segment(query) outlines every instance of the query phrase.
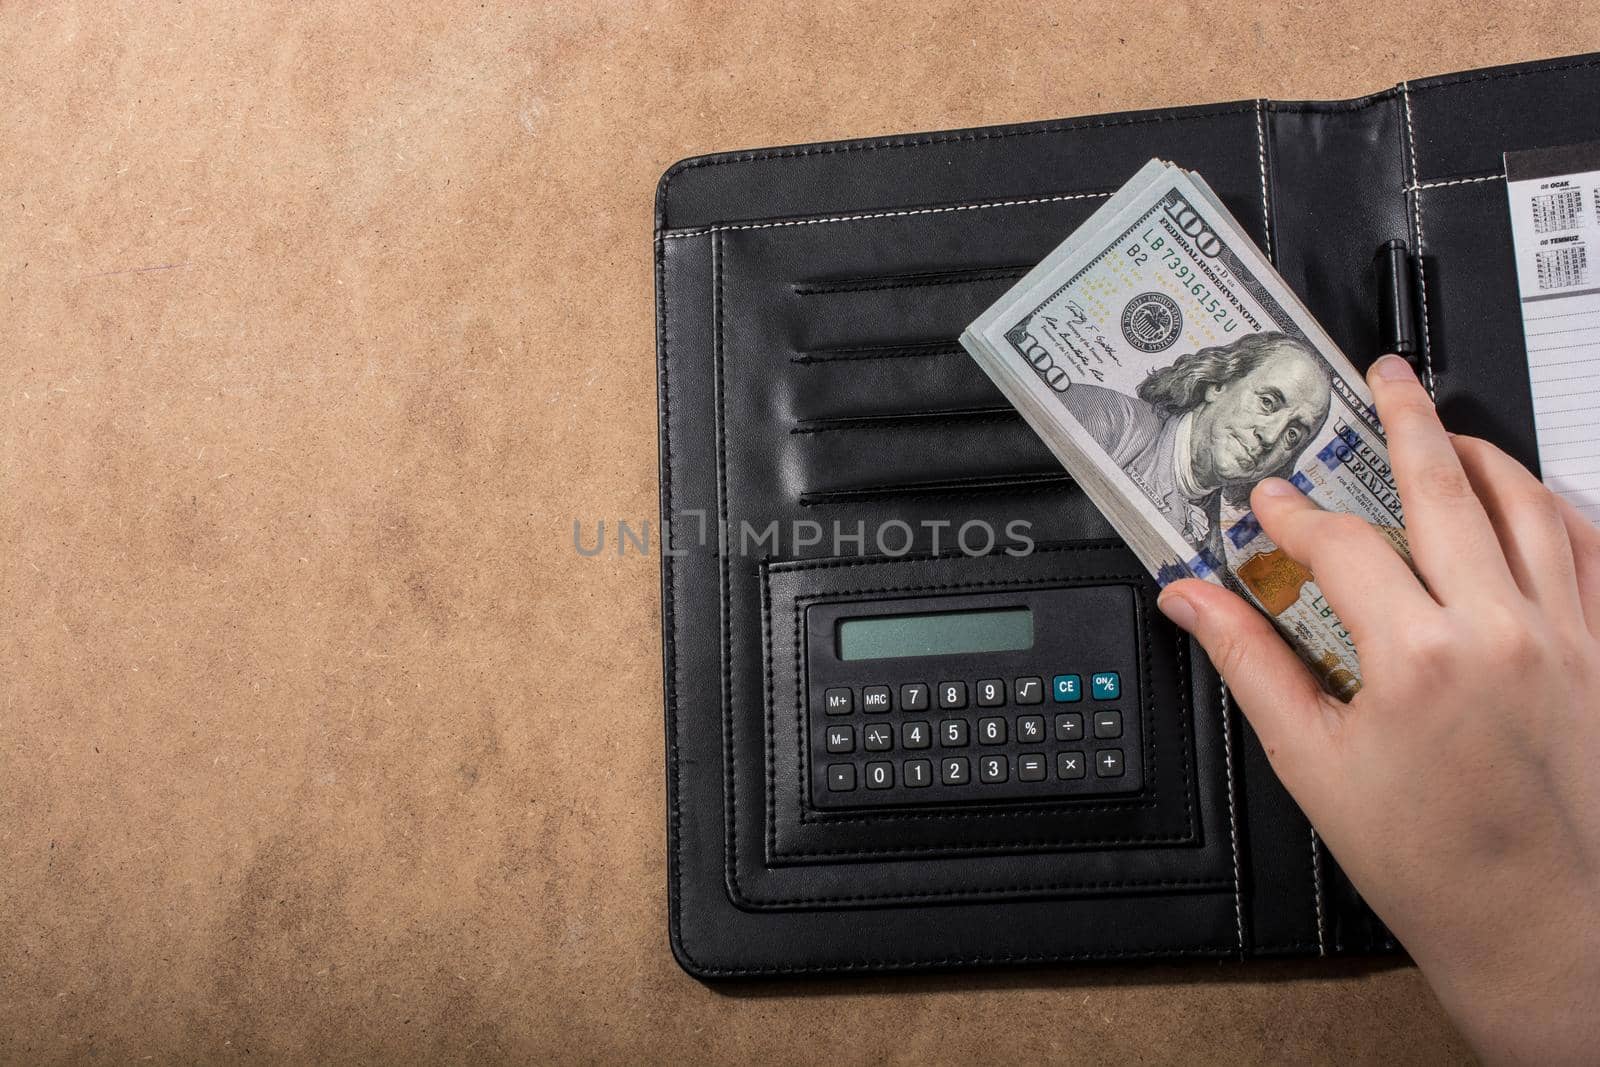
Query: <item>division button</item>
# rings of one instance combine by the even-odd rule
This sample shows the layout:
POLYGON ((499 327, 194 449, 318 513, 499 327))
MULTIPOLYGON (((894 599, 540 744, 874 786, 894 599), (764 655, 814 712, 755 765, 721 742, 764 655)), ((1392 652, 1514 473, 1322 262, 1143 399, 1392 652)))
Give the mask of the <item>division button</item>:
POLYGON ((1043 754, 1037 753, 1029 753, 1018 756, 1017 769, 1018 781, 1029 782, 1043 781, 1047 776, 1046 760, 1043 754))
POLYGON ((1084 753, 1077 751, 1057 753, 1057 770, 1058 778, 1065 780, 1081 779, 1085 777, 1086 771, 1084 753))
POLYGON ((830 753, 848 753, 854 751, 854 728, 849 725, 836 725, 826 728, 826 750, 830 753))
POLYGON ((888 751, 892 746, 892 729, 887 723, 875 723, 863 728, 863 748, 867 751, 888 751))
POLYGON ((830 715, 847 714, 853 710, 852 695, 852 690, 848 688, 830 688, 825 691, 824 698, 826 713, 830 715))
POLYGON ((1076 741, 1084 738, 1084 725, 1081 713, 1071 713, 1060 713, 1055 716, 1055 731, 1056 739, 1060 741, 1076 741))
POLYGON ((842 792, 854 790, 856 782, 855 767, 851 764, 832 764, 828 766, 827 779, 829 792, 842 792))
POLYGON ((1012 688, 1013 694, 1013 702, 1020 705, 1040 704, 1043 700, 1043 683, 1040 677, 1020 677, 1014 679, 1012 688))
POLYGON ((891 710, 891 691, 889 686, 882 685, 862 687, 862 707, 865 712, 887 712, 891 710))
POLYGON ((1122 717, 1120 711, 1112 710, 1094 712, 1093 720, 1094 726, 1094 736, 1098 739, 1110 739, 1122 737, 1122 717))
POLYGON ((1054 676, 1052 685, 1054 700, 1058 702, 1077 702, 1082 699, 1081 678, 1078 674, 1064 674, 1054 676))
POLYGON ((999 679, 980 680, 976 683, 977 705, 984 707, 1002 706, 1005 702, 1005 685, 1003 680, 999 679))
POLYGON ((1103 778, 1118 777, 1123 776, 1124 770, 1123 752, 1118 749, 1105 749, 1095 753, 1096 776, 1103 778))
POLYGON ((919 711, 926 710, 929 706, 929 686, 925 683, 908 683, 900 686, 900 708, 905 711, 919 711))

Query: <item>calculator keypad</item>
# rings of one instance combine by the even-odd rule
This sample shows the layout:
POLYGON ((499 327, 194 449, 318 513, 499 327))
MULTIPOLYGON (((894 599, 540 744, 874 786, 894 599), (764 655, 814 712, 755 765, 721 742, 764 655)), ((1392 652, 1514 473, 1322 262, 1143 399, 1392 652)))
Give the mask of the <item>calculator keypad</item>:
POLYGON ((1119 671, 1082 670, 1001 677, 938 678, 930 681, 889 678, 868 685, 827 687, 815 706, 824 727, 812 749, 818 782, 827 787, 817 800, 827 807, 938 803, 1130 792, 1139 788, 1137 706, 1124 695, 1119 671))

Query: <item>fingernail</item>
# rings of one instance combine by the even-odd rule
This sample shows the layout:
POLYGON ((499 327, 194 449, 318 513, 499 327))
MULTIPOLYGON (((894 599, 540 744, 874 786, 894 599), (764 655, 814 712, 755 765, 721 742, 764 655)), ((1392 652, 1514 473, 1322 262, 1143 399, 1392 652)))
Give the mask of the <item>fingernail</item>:
POLYGON ((1285 479, 1274 477, 1269 477, 1259 482, 1256 491, 1268 496, 1286 497, 1300 495, 1299 490, 1291 483, 1285 479))
POLYGON ((1186 631, 1192 631, 1197 621, 1197 614, 1192 604, 1184 597, 1175 593, 1165 593, 1158 600, 1158 607, 1169 620, 1186 631))
POLYGON ((1415 372, 1408 361, 1397 355, 1384 355, 1373 364, 1372 372, 1375 376, 1385 380, 1394 381, 1416 380, 1415 372))

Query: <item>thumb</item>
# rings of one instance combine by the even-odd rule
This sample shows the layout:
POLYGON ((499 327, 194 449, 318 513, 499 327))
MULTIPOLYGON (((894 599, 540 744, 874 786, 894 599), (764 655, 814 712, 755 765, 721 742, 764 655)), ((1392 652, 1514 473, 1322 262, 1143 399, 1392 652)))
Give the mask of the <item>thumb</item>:
POLYGON ((1198 639, 1233 693, 1285 781, 1280 760, 1322 733, 1315 727, 1322 715, 1322 692, 1311 674, 1262 613, 1233 592, 1200 579, 1183 579, 1164 588, 1157 603, 1165 616, 1198 639))

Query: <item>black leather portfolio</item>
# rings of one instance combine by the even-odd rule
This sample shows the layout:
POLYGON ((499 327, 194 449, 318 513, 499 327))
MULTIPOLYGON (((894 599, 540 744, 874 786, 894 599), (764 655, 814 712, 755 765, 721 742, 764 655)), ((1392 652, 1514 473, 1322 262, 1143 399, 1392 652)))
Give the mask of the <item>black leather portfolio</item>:
POLYGON ((1358 368, 1395 348, 1413 356, 1452 430, 1488 437, 1533 467, 1535 439, 1502 153, 1600 139, 1600 55, 1445 75, 1338 102, 1249 101, 1010 126, 720 154, 683 160, 660 179, 656 217, 662 560, 671 945, 683 967, 702 977, 1147 958, 1368 954, 1397 950, 1283 788, 1205 655, 1157 613, 1155 583, 956 341, 959 332, 1153 156, 1200 172, 1358 368))

